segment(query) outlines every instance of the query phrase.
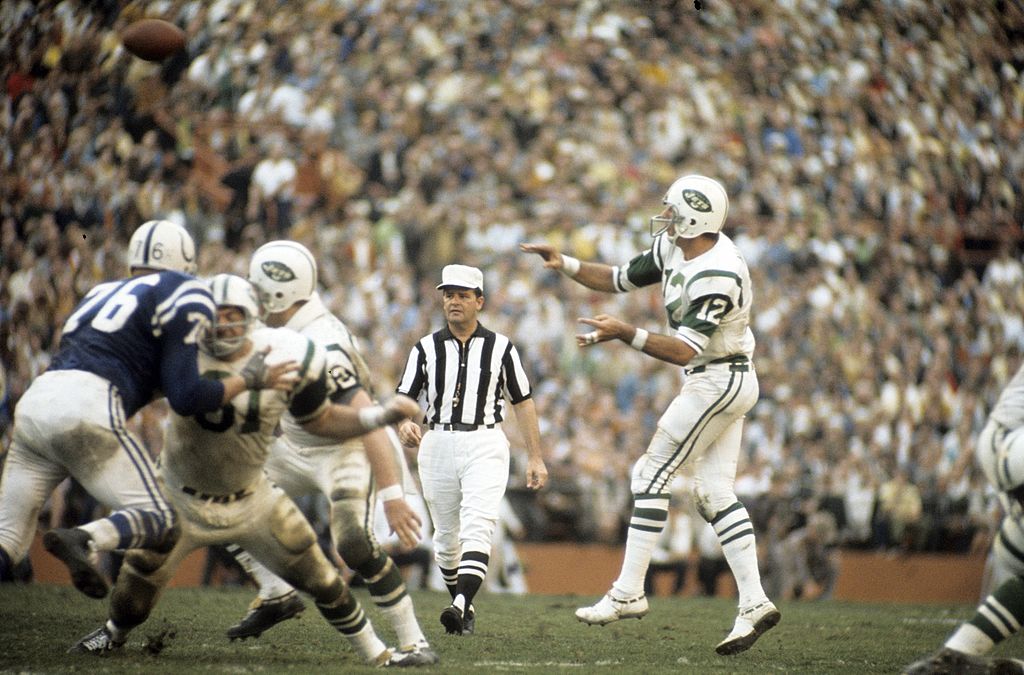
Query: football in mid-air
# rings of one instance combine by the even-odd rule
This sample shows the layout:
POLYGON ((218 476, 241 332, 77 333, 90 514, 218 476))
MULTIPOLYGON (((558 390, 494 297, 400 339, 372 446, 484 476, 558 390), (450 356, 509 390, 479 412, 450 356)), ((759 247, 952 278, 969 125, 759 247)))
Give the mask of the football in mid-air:
POLYGON ((172 23, 160 19, 148 18, 136 21, 128 25, 121 33, 122 43, 128 51, 139 58, 149 61, 160 61, 169 57, 182 50, 185 46, 186 38, 184 31, 172 23))

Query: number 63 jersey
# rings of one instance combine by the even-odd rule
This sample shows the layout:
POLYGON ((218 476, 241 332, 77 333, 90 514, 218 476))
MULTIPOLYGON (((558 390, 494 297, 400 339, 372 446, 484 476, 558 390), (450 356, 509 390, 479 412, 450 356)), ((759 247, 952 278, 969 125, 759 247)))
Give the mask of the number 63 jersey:
POLYGON ((652 248, 638 255, 625 265, 614 268, 614 284, 619 293, 660 282, 669 328, 698 353, 687 367, 696 367, 716 360, 738 355, 752 357, 755 341, 749 326, 750 311, 753 295, 748 267, 737 247, 726 234, 720 234, 717 243, 709 250, 691 260, 686 259, 681 249, 663 233, 656 237, 652 248))
POLYGON ((164 478, 172 487, 187 487, 212 495, 229 495, 250 487, 260 476, 281 417, 287 411, 300 423, 317 418, 329 404, 324 350, 302 335, 290 329, 261 327, 251 332, 252 349, 245 357, 232 361, 224 361, 201 351, 199 357, 199 371, 207 377, 222 378, 239 373, 251 354, 270 346, 265 362, 271 365, 293 360, 299 365, 298 382, 290 393, 272 389, 246 390, 217 411, 189 416, 171 415, 161 459, 164 478))

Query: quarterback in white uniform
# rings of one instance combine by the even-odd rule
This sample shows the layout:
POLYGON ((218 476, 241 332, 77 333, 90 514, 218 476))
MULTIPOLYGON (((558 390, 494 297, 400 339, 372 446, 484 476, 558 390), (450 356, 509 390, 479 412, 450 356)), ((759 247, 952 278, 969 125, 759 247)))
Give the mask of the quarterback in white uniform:
POLYGON ((747 510, 733 492, 744 417, 758 398, 759 388, 752 362, 754 339, 748 326, 752 297, 749 269, 735 245, 721 230, 728 212, 728 197, 720 183, 705 176, 689 175, 677 179, 666 192, 663 212, 651 219, 653 246, 621 267, 577 260, 546 244, 521 244, 521 250, 542 256, 546 268, 556 269, 586 287, 607 292, 625 292, 660 283, 670 331, 666 334, 650 333, 606 314, 580 320, 595 330, 576 337, 581 348, 617 339, 652 357, 684 367, 686 377, 682 389, 659 420, 653 439, 633 468, 631 489, 635 500, 621 573, 611 589, 596 605, 578 609, 575 616, 585 623, 603 625, 622 618, 642 617, 649 609, 642 587, 653 549, 668 519, 669 481, 684 464, 692 468, 695 499, 700 514, 713 526, 738 586, 739 612, 731 632, 715 649, 721 655, 735 654, 749 649, 762 634, 777 624, 781 615, 762 589, 757 562, 754 532, 747 510))
POLYGON ((211 279, 211 289, 217 310, 213 332, 203 340, 199 359, 200 371, 210 377, 227 377, 237 373, 246 355, 268 349, 266 362, 293 361, 300 364, 293 391, 264 390, 241 393, 217 412, 185 416, 172 413, 160 461, 160 483, 163 491, 179 517, 180 533, 170 553, 142 550, 130 550, 112 595, 109 622, 78 642, 73 651, 100 654, 123 645, 130 630, 147 619, 161 590, 185 556, 198 547, 236 542, 292 585, 313 596, 323 617, 348 639, 364 661, 376 665, 401 665, 401 657, 385 647, 336 569, 322 553, 312 528, 290 498, 264 475, 263 468, 279 420, 287 411, 305 430, 342 441, 419 412, 417 404, 407 398, 396 397, 386 405, 356 409, 329 401, 325 351, 293 330, 253 327, 259 314, 258 300, 248 280, 224 273, 211 279))
MULTIPOLYGON (((404 499, 403 467, 408 474, 399 444, 383 429, 344 442, 309 431, 289 410, 281 418, 282 435, 274 441, 265 469, 270 479, 290 496, 324 494, 330 505, 330 523, 333 543, 345 563, 365 579, 371 597, 396 630, 400 652, 427 665, 438 660, 420 628, 400 570, 373 537, 374 501, 381 498, 388 523, 406 547, 416 545, 422 521, 404 499)), ((324 349, 330 400, 355 407, 371 406, 369 370, 349 330, 324 305, 317 291, 317 269, 314 257, 303 245, 290 241, 272 241, 260 247, 252 256, 249 276, 259 295, 268 325, 294 329, 324 349)), ((229 548, 260 586, 259 596, 241 622, 227 630, 229 639, 257 637, 265 630, 302 610, 302 602, 289 585, 254 561, 245 552, 229 548)))

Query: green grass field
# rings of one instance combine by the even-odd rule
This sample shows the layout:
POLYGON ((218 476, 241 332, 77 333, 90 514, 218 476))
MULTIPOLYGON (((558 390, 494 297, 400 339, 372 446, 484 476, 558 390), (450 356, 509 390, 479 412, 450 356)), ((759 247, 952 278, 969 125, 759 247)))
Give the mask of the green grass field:
MULTIPOLYGON (((712 649, 731 626, 735 609, 730 600, 697 598, 679 599, 652 598, 649 616, 596 628, 576 622, 572 609, 592 599, 567 596, 478 596, 477 633, 466 637, 445 636, 437 618, 448 597, 431 591, 412 594, 422 626, 441 657, 441 664, 426 671, 444 673, 519 672, 694 673, 896 673, 904 665, 936 649, 957 624, 973 612, 972 606, 881 605, 834 602, 782 603, 783 621, 747 653, 721 658, 712 649)), ((104 621, 107 603, 89 600, 69 587, 0 585, 0 673, 174 673, 344 673, 368 671, 354 656, 346 641, 322 620, 310 602, 301 618, 285 622, 256 640, 230 643, 222 633, 243 614, 253 594, 249 589, 169 589, 148 622, 134 631, 124 650, 104 658, 66 654, 67 647, 104 621), (166 630, 174 631, 156 656, 146 653, 166 630)), ((367 608, 383 640, 392 643, 393 633, 373 607, 367 608)), ((1020 655, 1024 650, 1020 636, 1001 645, 997 653, 1020 655)), ((364 589, 355 590, 365 607, 369 602, 364 589)))

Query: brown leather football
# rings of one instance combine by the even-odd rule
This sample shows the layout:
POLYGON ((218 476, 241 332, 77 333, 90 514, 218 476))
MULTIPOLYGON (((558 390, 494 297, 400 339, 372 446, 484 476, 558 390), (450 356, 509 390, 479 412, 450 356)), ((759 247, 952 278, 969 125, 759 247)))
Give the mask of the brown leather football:
POLYGON ((186 40, 185 32, 172 23, 160 19, 149 18, 136 21, 127 26, 121 33, 122 43, 129 52, 142 59, 149 61, 160 61, 178 52, 184 48, 186 40))

